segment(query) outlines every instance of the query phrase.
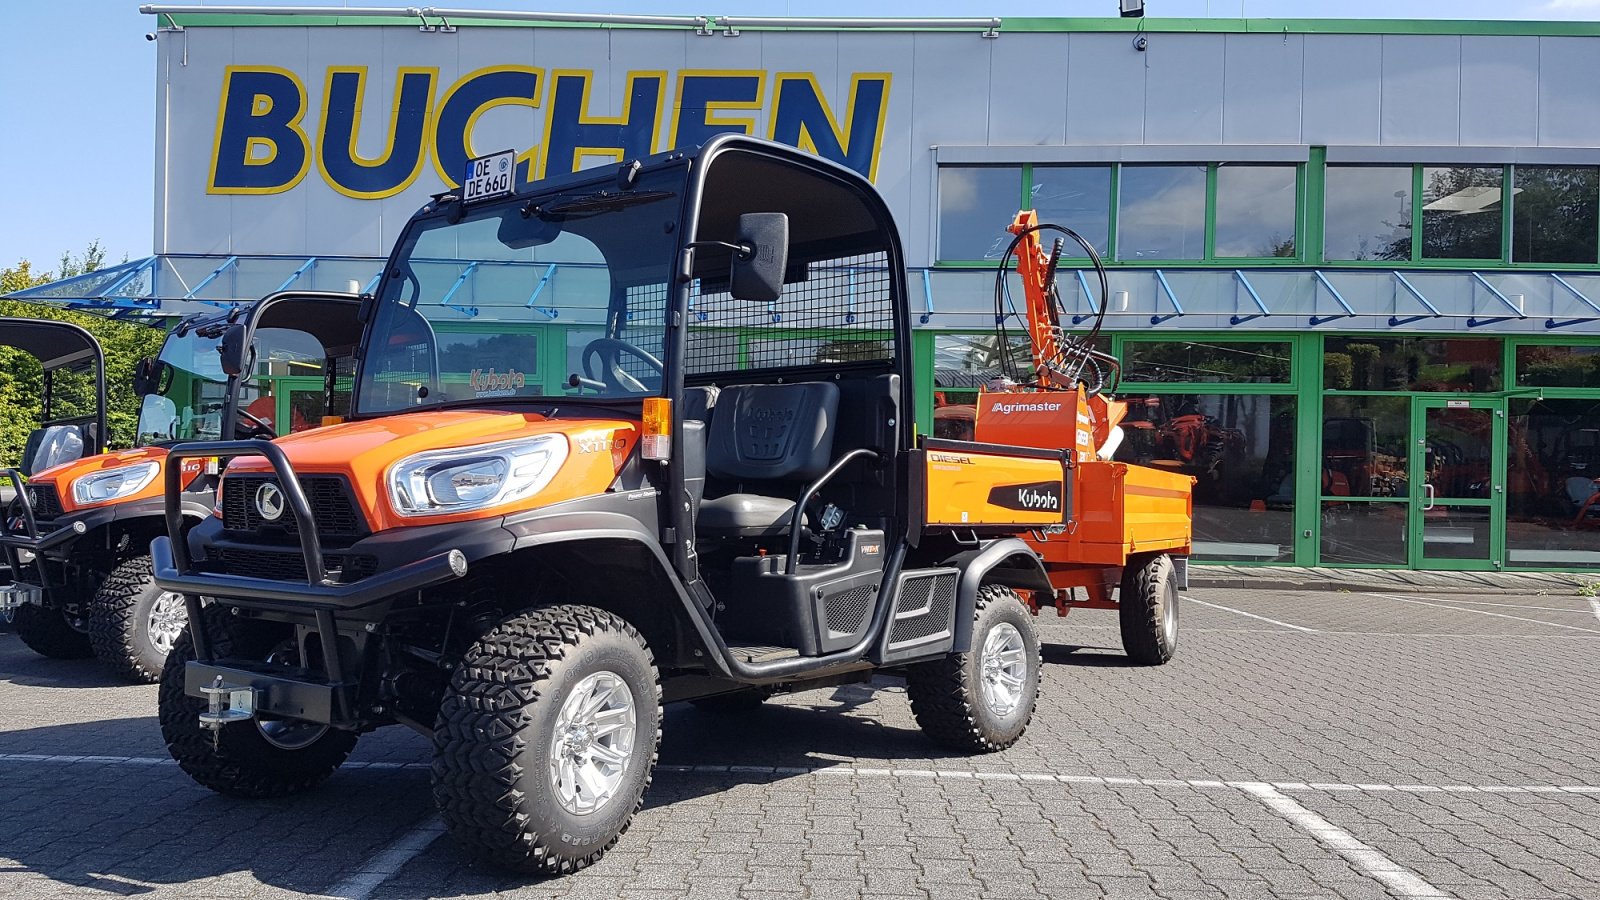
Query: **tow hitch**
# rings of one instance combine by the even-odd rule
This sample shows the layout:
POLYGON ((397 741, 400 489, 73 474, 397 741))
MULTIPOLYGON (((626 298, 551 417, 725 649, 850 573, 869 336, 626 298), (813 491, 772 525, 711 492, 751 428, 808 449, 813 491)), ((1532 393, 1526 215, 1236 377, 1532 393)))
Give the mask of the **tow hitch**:
POLYGON ((218 732, 225 725, 249 720, 255 717, 257 706, 255 689, 251 687, 227 684, 219 674, 212 684, 198 689, 206 697, 208 709, 198 715, 201 727, 218 732))
POLYGON ((36 586, 13 583, 0 589, 0 616, 8 622, 12 621, 16 610, 25 605, 30 604, 38 605, 42 603, 42 590, 36 586))

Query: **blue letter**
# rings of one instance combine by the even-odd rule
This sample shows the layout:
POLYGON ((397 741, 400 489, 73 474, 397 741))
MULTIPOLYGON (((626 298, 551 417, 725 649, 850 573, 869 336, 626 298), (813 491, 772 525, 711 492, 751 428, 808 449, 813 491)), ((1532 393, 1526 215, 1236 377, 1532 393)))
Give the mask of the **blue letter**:
POLYGON ((845 124, 840 128, 813 75, 806 73, 783 73, 778 75, 771 138, 790 144, 851 168, 870 179, 874 180, 886 114, 891 75, 887 73, 862 73, 852 77, 845 124))
MULTIPOLYGON (((454 187, 462 184, 468 160, 482 154, 471 142, 471 128, 482 113, 500 106, 513 105, 538 108, 543 69, 506 65, 476 70, 455 83, 441 101, 435 124, 435 168, 445 185, 454 187)), ((519 187, 530 180, 529 162, 533 157, 531 148, 518 156, 517 183, 519 187)), ((484 152, 493 152, 506 148, 492 148, 484 152)))
POLYGON ((751 134, 755 132, 756 116, 721 117, 715 114, 727 110, 757 110, 761 108, 765 73, 753 71, 681 71, 679 75, 677 99, 672 128, 672 148, 686 148, 703 144, 716 134, 728 132, 751 134))
POLYGON ((299 124, 306 107, 305 90, 293 73, 275 66, 228 66, 224 74, 208 194, 272 194, 290 190, 304 177, 309 165, 309 143, 299 124))
POLYGON ((383 151, 377 158, 360 157, 356 147, 363 117, 366 67, 330 68, 327 78, 319 144, 319 165, 329 185, 344 195, 360 199, 379 199, 397 194, 410 186, 422 169, 423 144, 437 68, 400 68, 383 151))
POLYGON ((629 157, 642 157, 654 152, 660 123, 662 87, 665 79, 665 72, 628 73, 627 92, 620 117, 587 116, 592 73, 587 71, 558 71, 552 73, 552 97, 546 125, 544 164, 541 168, 541 177, 578 171, 583 155, 604 155, 620 161, 629 157))

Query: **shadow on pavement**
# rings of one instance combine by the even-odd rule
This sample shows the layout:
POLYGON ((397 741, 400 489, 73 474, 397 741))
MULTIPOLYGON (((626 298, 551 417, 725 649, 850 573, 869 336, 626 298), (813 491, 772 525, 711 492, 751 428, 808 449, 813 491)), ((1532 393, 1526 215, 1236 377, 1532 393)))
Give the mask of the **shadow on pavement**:
POLYGON ((127 685, 127 681, 115 675, 101 662, 93 658, 70 660, 52 659, 38 654, 26 646, 14 633, 0 633, 0 682, 18 685, 56 688, 75 687, 113 687, 127 685))

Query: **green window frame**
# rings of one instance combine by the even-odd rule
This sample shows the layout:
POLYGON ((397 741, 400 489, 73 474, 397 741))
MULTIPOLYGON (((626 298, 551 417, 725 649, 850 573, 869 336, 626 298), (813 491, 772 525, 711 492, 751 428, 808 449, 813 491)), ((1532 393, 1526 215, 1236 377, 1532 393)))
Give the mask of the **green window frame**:
MULTIPOLYGON (((1106 168, 1110 169, 1107 228, 1107 246, 1103 259, 1109 265, 1140 267, 1206 266, 1227 268, 1296 265, 1304 265, 1309 258, 1307 248, 1314 247, 1321 253, 1320 229, 1312 221, 1320 223, 1320 208, 1312 215, 1307 201, 1315 187, 1309 174, 1313 169, 1309 163, 1261 163, 1241 162, 1181 162, 1126 164, 1131 165, 1181 165, 1204 166, 1206 170, 1204 252, 1198 259, 1126 260, 1121 258, 1119 243, 1123 163, 1022 163, 1021 191, 1017 199, 1018 210, 1032 208, 1035 185, 1035 168, 1048 169, 1077 165, 1087 168, 1106 168), (1218 168, 1223 165, 1237 167, 1257 166, 1295 168, 1294 255, 1285 257, 1220 257, 1215 254, 1218 168)), ((993 268, 996 260, 948 259, 939 257, 937 243, 933 251, 937 268, 993 268)), ((1086 258, 1064 258, 1060 262, 1061 268, 1088 268, 1091 264, 1086 258)), ((977 164, 962 164, 943 168, 968 168, 977 164)), ((1320 157, 1313 153, 1313 161, 1320 164, 1320 157)), ((937 215, 938 197, 933 205, 937 215)))

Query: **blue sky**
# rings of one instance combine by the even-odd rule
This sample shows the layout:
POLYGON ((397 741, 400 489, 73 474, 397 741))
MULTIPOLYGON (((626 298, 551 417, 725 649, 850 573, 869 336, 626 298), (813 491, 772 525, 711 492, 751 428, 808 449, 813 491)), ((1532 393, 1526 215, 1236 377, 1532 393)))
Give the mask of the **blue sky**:
MULTIPOLYGON (((53 269, 63 252, 78 251, 98 239, 112 261, 148 255, 153 243, 154 45, 144 39, 155 19, 138 13, 139 0, 23 0, 7 8, 7 45, 0 57, 0 170, 7 174, 8 203, 0 222, 0 267, 28 258, 40 269, 53 269)), ((665 0, 610 0, 604 4, 548 0, 460 0, 458 7, 669 14, 734 12, 745 15, 1094 16, 1115 14, 1117 0, 1059 0, 1049 3, 1002 0, 894 0, 867 5, 857 0, 665 0)), ((1147 0, 1149 15, 1165 17, 1291 17, 1600 20, 1600 0, 1147 0)), ((420 5, 401 0, 359 0, 354 5, 420 5)), ((259 0, 249 5, 307 5, 314 0, 286 3, 259 0)))

